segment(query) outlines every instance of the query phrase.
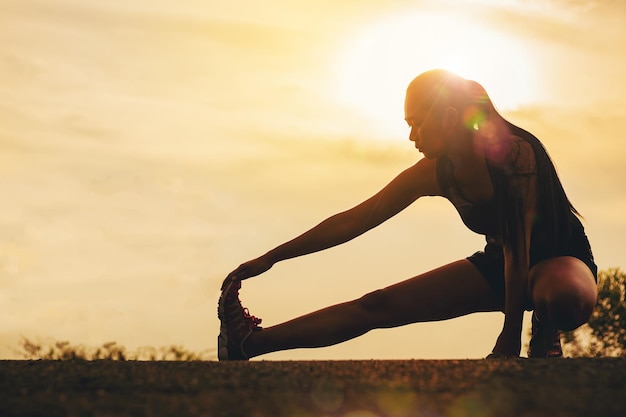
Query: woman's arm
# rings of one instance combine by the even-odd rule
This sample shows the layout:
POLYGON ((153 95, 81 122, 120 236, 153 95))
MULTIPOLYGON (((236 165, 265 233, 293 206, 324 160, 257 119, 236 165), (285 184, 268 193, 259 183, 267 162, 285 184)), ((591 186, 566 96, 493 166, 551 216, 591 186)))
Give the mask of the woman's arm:
POLYGON ((504 310, 505 316, 503 328, 493 352, 507 356, 519 356, 521 348, 521 337, 523 317, 528 293, 529 259, 529 249, 532 225, 534 215, 529 211, 525 217, 523 228, 520 232, 520 238, 525 243, 520 242, 514 248, 506 244, 504 248, 505 280, 505 306, 504 310))
POLYGON ((422 159, 416 164, 402 172, 380 191, 370 198, 353 208, 330 217, 308 231, 288 242, 268 252, 268 256, 275 262, 323 250, 346 242, 377 226, 397 214, 420 197, 438 192, 433 161, 422 159))
POLYGON ((439 189, 436 178, 435 160, 423 159, 401 173, 379 192, 357 206, 328 218, 301 235, 271 250, 260 257, 241 265, 227 276, 225 283, 229 280, 243 280, 267 271, 276 262, 320 251, 346 242, 377 226, 401 211, 422 196, 429 195, 438 195, 439 189))
POLYGON ((519 211, 515 210, 514 220, 509 223, 511 230, 508 242, 504 243, 505 315, 503 329, 494 348, 494 353, 506 356, 519 356, 521 348, 521 336, 523 316, 528 294, 528 280, 530 261, 530 247, 533 225, 536 217, 537 191, 537 178, 533 154, 529 144, 523 143, 520 147, 521 151, 517 160, 516 171, 510 180, 511 194, 519 208, 519 211))

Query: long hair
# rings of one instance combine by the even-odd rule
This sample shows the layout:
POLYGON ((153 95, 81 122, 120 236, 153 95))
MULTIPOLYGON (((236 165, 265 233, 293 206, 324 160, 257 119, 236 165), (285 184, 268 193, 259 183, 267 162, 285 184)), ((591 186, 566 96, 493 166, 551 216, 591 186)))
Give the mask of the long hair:
POLYGON ((416 99, 416 93, 422 97, 421 102, 437 111, 447 106, 455 107, 461 116, 463 128, 469 130, 479 143, 486 156, 494 187, 494 196, 498 213, 498 225, 503 244, 510 244, 515 253, 519 253, 519 243, 525 245, 525 241, 518 236, 519 231, 525 230, 525 200, 530 177, 536 176, 536 214, 533 220, 533 239, 540 239, 543 247, 554 255, 558 255, 560 250, 568 244, 576 218, 581 216, 568 199, 557 173, 555 166, 543 145, 535 136, 511 123, 500 115, 486 91, 478 82, 466 79, 445 70, 431 70, 415 78, 407 90, 407 101, 416 99), (528 143, 532 150, 532 155, 525 151, 526 147, 522 141, 528 143))
MULTIPOLYGON (((506 124, 512 135, 521 138, 531 146, 534 156, 534 162, 536 179, 536 210, 533 222, 533 239, 542 239, 541 245, 553 256, 557 256, 562 249, 568 245, 572 236, 572 230, 576 217, 582 217, 567 197, 553 162, 543 144, 533 135, 527 131, 505 120, 506 124)), ((498 198, 497 204, 501 207, 500 216, 500 229, 502 234, 503 242, 511 245, 515 251, 520 240, 514 236, 515 224, 525 226, 522 196, 516 195, 520 190, 512 189, 511 183, 516 183, 519 176, 527 175, 526 173, 513 171, 509 172, 505 169, 495 168, 497 173, 494 177, 501 177, 496 182, 502 184, 495 185, 498 198)))

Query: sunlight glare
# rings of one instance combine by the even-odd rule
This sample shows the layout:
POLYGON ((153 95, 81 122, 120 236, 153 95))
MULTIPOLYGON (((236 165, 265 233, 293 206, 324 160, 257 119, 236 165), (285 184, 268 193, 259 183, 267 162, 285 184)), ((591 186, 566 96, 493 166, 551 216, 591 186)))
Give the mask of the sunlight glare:
POLYGON ((488 27, 486 23, 464 15, 431 11, 391 16, 375 23, 350 39, 340 53, 337 63, 337 85, 334 91, 335 99, 350 108, 358 109, 372 124, 380 137, 398 139, 398 135, 406 135, 406 126, 403 121, 403 103, 406 86, 418 73, 435 68, 443 68, 479 82, 486 88, 499 110, 512 110, 535 101, 539 96, 533 62, 522 40, 488 27))

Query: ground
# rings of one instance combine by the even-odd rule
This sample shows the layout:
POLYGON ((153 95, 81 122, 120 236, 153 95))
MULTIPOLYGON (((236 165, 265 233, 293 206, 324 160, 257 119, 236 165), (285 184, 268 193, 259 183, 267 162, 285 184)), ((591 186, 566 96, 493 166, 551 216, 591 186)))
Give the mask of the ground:
POLYGON ((0 361, 0 416, 202 416, 377 417, 434 417, 583 416, 622 417, 626 415, 626 358, 527 360, 502 360, 287 361, 219 362, 75 361, 0 361))

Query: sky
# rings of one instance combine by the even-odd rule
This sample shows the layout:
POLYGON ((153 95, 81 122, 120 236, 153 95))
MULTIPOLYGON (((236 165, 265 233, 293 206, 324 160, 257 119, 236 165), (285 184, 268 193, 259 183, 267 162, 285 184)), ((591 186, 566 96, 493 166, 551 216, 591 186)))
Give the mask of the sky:
MULTIPOLYGON (((620 1, 528 0, 389 1, 359 0, 329 1, 101 0, 0 0, 0 193, 3 197, 0 223, 0 358, 13 358, 21 336, 36 340, 63 340, 92 346, 114 341, 127 347, 181 345, 196 351, 215 348, 219 324, 215 313, 220 283, 237 265, 260 255, 336 213, 362 202, 421 157, 411 145, 402 111, 404 90, 413 77, 430 68, 446 68, 482 83, 506 118, 539 136, 549 150, 572 202, 582 214, 600 269, 625 266, 626 153, 621 136, 626 127, 626 4, 620 1)), ((340 247, 277 264, 268 272, 244 283, 241 302, 269 326, 334 303, 346 301, 469 255, 483 247, 483 238, 467 230, 450 204, 441 198, 422 199, 380 227, 340 247)), ((491 351, 504 316, 492 313, 371 332, 350 342, 323 349, 277 352, 258 358, 270 360, 327 359, 481 358, 491 351)))

